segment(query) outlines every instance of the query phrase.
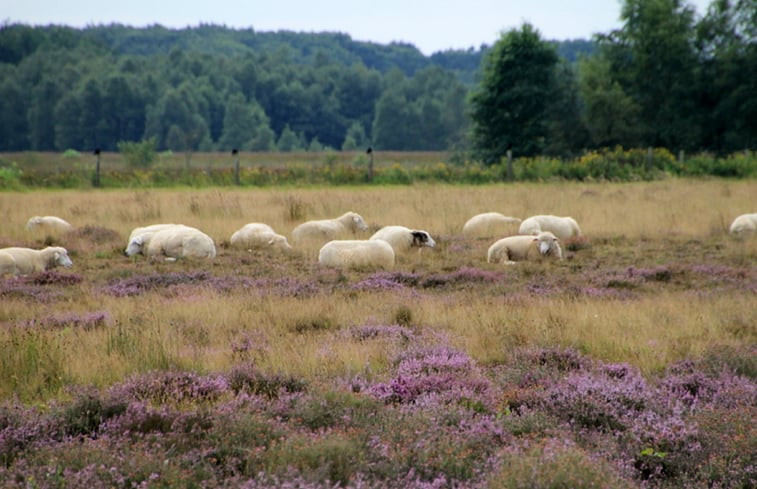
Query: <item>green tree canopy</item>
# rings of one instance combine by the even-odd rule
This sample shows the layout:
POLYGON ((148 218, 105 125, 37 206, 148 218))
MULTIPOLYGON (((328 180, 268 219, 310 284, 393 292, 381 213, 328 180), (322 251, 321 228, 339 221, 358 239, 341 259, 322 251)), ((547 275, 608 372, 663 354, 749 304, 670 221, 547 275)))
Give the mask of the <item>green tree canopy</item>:
POLYGON ((516 155, 535 155, 543 149, 547 132, 545 117, 550 98, 554 95, 555 66, 558 60, 554 47, 541 39, 539 32, 527 22, 519 29, 513 29, 503 34, 485 58, 481 83, 471 96, 473 127, 473 142, 475 154, 485 162, 491 164, 498 162, 510 148, 516 155))

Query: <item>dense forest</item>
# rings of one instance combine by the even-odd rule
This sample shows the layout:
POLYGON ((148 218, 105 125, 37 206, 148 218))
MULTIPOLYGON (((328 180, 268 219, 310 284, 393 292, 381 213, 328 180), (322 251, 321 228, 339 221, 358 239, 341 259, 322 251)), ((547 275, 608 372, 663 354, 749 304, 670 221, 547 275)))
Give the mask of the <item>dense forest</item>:
MULTIPOLYGON (((389 150, 470 150, 472 143, 471 98, 480 88, 482 68, 491 63, 492 46, 438 52, 426 57, 413 45, 397 43, 386 45, 356 41, 341 33, 261 32, 210 25, 174 30, 157 25, 141 28, 112 24, 77 29, 63 26, 32 26, 6 23, 0 27, 0 151, 118 150, 119 144, 152 140, 158 150, 189 151, 228 151, 232 149, 268 151, 375 148, 389 150)), ((547 98, 542 117, 544 130, 534 146, 544 153, 566 157, 590 148, 651 146, 722 153, 752 148, 757 144, 757 11, 753 2, 715 0, 707 14, 700 18, 680 0, 626 0, 623 6, 624 27, 588 40, 542 41, 556 55, 549 69, 549 81, 539 96, 547 98)))

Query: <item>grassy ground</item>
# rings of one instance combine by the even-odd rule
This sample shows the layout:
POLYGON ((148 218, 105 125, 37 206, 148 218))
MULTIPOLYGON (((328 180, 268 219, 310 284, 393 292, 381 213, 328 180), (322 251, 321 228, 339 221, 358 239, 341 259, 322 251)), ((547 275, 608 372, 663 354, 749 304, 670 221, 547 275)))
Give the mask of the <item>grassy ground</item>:
MULTIPOLYGON (((432 441, 434 462, 411 450, 418 440, 400 431, 391 443, 409 446, 383 460, 407 469, 401 474, 367 465, 370 451, 368 438, 354 437, 354 430, 376 436, 375 425, 326 423, 339 432, 317 439, 333 457, 325 462, 303 447, 311 443, 286 429, 288 442, 260 449, 267 453, 233 474, 246 480, 259 470, 282 477, 288 466, 301 475, 317 467, 331 469, 314 477, 355 484, 360 477, 398 487, 444 479, 439 488, 455 480, 498 487, 557 487, 543 481, 518 481, 519 464, 555 466, 550 477, 573 464, 583 481, 606 477, 617 487, 649 480, 674 486, 685 481, 723 481, 725 476, 703 476, 704 465, 714 472, 724 460, 710 458, 695 467, 676 465, 670 456, 656 466, 654 451, 627 462, 628 453, 613 444, 612 455, 601 455, 609 441, 574 434, 555 409, 542 407, 537 398, 550 390, 546 377, 565 380, 562 367, 531 383, 523 379, 551 366, 535 359, 550 351, 602 365, 624 364, 650 383, 686 360, 701 365, 726 350, 729 368, 749 371, 757 337, 757 239, 735 240, 726 234, 733 217, 754 210, 757 185, 754 181, 670 181, 616 184, 564 183, 478 186, 416 185, 407 187, 64 191, 0 193, 0 247, 60 244, 68 248, 75 267, 34 276, 0 280, 0 398, 30 406, 81 402, 77 389, 91 385, 103 392, 155 371, 231 376, 241 366, 252 366, 259 376, 308 385, 308 397, 281 409, 301 420, 332 401, 357 417, 358 404, 384 398, 358 395, 399 378, 408 354, 422 347, 446 348, 469 359, 465 368, 451 367, 457 378, 484 377, 492 383, 485 400, 457 393, 455 399, 465 399, 494 419, 508 434, 507 449, 470 447, 472 460, 457 465, 443 453, 456 438, 432 441), (373 229, 397 223, 430 231, 438 247, 400 257, 394 271, 334 270, 318 266, 315 250, 296 250, 290 254, 228 249, 229 235, 247 222, 266 222, 286 236, 301 221, 337 216, 350 209, 361 214, 373 229), (486 263, 486 249, 495 239, 465 239, 460 233, 463 223, 476 213, 495 210, 518 218, 543 213, 573 216, 581 226, 584 237, 563 243, 567 256, 561 263, 525 263, 508 268, 486 263), (215 239, 219 253, 212 262, 160 263, 120 254, 133 227, 160 222, 178 222, 198 227, 215 239), (65 236, 51 237, 29 235, 23 227, 30 216, 51 214, 61 216, 78 228, 65 236), (528 405, 536 414, 502 418, 520 405, 528 405), (536 445, 523 444, 520 422, 536 445)), ((412 431, 439 413, 389 414, 377 405, 370 408, 412 431)), ((155 469, 164 480, 184 486, 182 475, 145 466, 132 480, 146 481, 155 469)), ((0 443, 8 470, 29 478, 16 453, 0 443)), ((730 410, 734 424, 754 410, 754 398, 730 410)), ((755 442, 750 433, 728 440, 737 453, 737 440, 755 442)), ((707 441, 736 426, 726 421, 707 441)), ((35 475, 50 460, 34 459, 35 475)), ((700 426, 716 422, 697 411, 700 426)), ((636 452, 650 448, 634 438, 636 452)), ((52 457, 61 457, 60 447, 49 449, 52 457)), ((14 425, 8 414, 0 428, 14 425)), ((396 391, 393 403, 406 401, 396 391)), ((190 481, 210 480, 192 474, 190 481)))

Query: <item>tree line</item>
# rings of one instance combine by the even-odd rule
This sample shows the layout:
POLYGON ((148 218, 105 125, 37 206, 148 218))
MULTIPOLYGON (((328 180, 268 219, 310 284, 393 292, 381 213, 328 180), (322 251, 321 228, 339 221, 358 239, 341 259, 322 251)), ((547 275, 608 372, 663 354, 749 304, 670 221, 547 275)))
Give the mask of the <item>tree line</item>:
POLYGON ((158 26, 135 28, 116 24, 83 28, 5 24, 0 27, 0 151, 118 150, 120 144, 149 140, 160 151, 280 151, 373 148, 387 150, 462 150, 485 162, 497 162, 509 148, 520 155, 541 154, 572 156, 591 148, 652 146, 722 154, 755 147, 757 130, 757 4, 747 0, 714 0, 706 14, 698 18, 691 7, 681 0, 626 0, 621 7, 622 28, 591 39, 559 42, 544 40, 536 28, 527 24, 503 34, 493 45, 424 55, 411 45, 397 42, 387 45, 355 41, 343 33, 257 32, 210 25, 174 30, 158 26))

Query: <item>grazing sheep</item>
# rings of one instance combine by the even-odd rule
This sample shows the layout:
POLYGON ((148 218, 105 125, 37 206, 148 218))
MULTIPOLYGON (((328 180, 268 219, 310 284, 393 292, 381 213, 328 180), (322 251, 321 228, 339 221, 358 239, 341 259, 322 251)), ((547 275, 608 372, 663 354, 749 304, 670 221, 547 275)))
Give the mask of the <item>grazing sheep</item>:
POLYGON ((307 243, 321 243, 341 237, 350 233, 354 233, 367 230, 368 226, 359 214, 352 212, 348 212, 339 217, 332 219, 307 221, 294 228, 292 232, 292 237, 294 245, 299 245, 307 243))
POLYGON ((521 219, 507 216, 497 212, 488 212, 472 216, 464 225, 462 231, 465 236, 471 238, 478 238, 508 235, 516 233, 515 225, 521 223, 521 219))
POLYGON ((549 231, 562 240, 573 237, 580 236, 581 232, 577 223, 572 217, 562 217, 551 215, 536 215, 523 220, 519 229, 519 234, 524 235, 536 235, 543 231, 549 231))
POLYGON ((9 253, 0 250, 0 277, 4 277, 8 275, 13 276, 17 275, 18 273, 15 260, 13 256, 9 253))
POLYGON ((63 234, 73 229, 73 226, 62 218, 55 216, 34 216, 27 221, 26 230, 31 232, 48 235, 58 235, 63 234))
POLYGON ((334 240, 327 243, 320 249, 318 261, 322 265, 334 267, 361 267, 391 269, 394 265, 395 255, 392 245, 382 240, 334 240))
POLYGON ((729 229, 730 234, 739 237, 744 237, 753 234, 757 231, 757 213, 753 213, 749 214, 744 214, 735 218, 729 229))
POLYGON ((388 242, 392 247, 395 253, 399 253, 408 251, 412 248, 422 249, 422 247, 434 247, 436 244, 428 232, 421 230, 415 230, 402 226, 393 225, 395 226, 386 226, 382 228, 369 238, 371 240, 382 240, 388 242))
POLYGON ((266 248, 271 247, 283 251, 288 251, 292 249, 285 236, 276 233, 269 225, 262 223, 248 223, 231 235, 230 242, 231 247, 247 249, 258 248, 266 248))
POLYGON ((535 236, 531 235, 520 235, 505 237, 492 244, 488 250, 487 259, 488 263, 496 263, 513 264, 517 261, 550 257, 560 260, 563 258, 562 250, 559 244, 559 240, 552 232, 542 232, 535 236))
POLYGON ((216 249, 213 240, 206 234, 197 229, 185 226, 175 226, 175 227, 164 229, 153 234, 146 249, 146 256, 153 258, 162 256, 166 257, 166 261, 173 261, 179 257, 200 259, 202 258, 213 259, 216 255, 216 249))
POLYGON ((165 229, 168 229, 178 227, 184 227, 183 225, 175 224, 156 224, 143 227, 138 227, 132 230, 124 252, 128 257, 140 253, 144 253, 144 250, 146 250, 150 240, 154 234, 165 229))
POLYGON ((66 249, 62 247, 47 247, 40 250, 19 247, 1 248, 0 252, 3 256, 2 260, 7 271, 11 269, 6 255, 11 257, 14 263, 15 269, 14 273, 24 275, 44 271, 58 266, 71 267, 73 263, 70 258, 66 249))

